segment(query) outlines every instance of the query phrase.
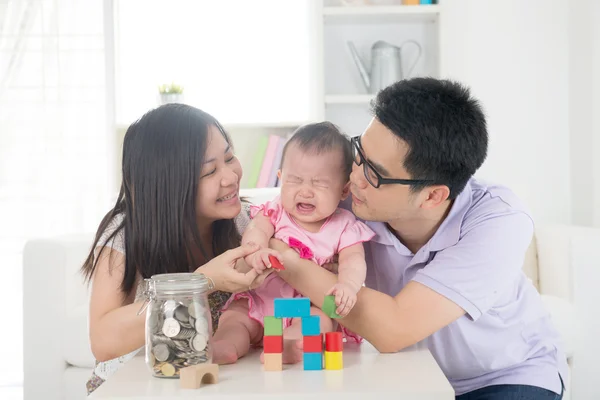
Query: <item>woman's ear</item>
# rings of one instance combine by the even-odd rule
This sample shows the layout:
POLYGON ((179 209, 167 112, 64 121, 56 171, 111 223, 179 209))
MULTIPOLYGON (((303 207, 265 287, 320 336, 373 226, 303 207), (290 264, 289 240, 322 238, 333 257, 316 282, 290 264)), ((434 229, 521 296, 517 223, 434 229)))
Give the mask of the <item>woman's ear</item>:
POLYGON ((277 173, 277 177, 280 181, 281 179, 281 169, 279 169, 277 173))
POLYGON ((341 199, 342 201, 347 199, 350 193, 350 182, 347 182, 343 188, 342 190, 342 194, 341 199))

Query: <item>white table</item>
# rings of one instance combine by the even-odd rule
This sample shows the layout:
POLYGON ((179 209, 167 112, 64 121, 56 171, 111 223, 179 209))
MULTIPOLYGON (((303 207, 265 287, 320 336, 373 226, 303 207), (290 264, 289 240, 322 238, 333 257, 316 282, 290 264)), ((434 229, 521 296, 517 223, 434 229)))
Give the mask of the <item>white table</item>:
POLYGON ((260 351, 255 351, 232 365, 220 366, 218 384, 204 385, 198 390, 180 389, 178 379, 168 379, 152 377, 144 362, 143 357, 135 357, 119 370, 88 398, 96 400, 103 399, 135 400, 189 398, 213 400, 214 399, 253 399, 260 400, 285 398, 290 399, 331 400, 335 399, 352 400, 360 400, 378 397, 417 400, 454 400, 454 391, 430 353, 427 349, 412 349, 393 354, 379 354, 368 342, 361 345, 345 344, 343 357, 344 369, 340 371, 304 371, 302 365, 285 366, 282 372, 268 372, 263 370, 259 359, 260 351))

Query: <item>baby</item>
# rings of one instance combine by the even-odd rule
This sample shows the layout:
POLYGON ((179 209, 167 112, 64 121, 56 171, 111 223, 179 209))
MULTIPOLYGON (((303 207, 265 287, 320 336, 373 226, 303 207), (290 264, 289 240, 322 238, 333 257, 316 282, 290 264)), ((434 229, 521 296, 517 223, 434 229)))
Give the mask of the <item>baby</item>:
MULTIPOLYGON (((327 294, 336 294, 336 304, 342 316, 346 315, 355 304, 357 293, 363 284, 366 276, 363 242, 371 240, 374 234, 365 224, 357 220, 351 212, 337 207, 349 194, 349 178, 353 161, 350 141, 332 123, 324 122, 301 126, 284 146, 281 169, 277 173, 281 183, 281 194, 272 201, 251 209, 252 222, 243 235, 242 244, 253 243, 259 245, 260 249, 246 258, 248 264, 260 272, 270 267, 269 254, 279 258, 278 253, 268 248, 269 238, 274 237, 283 241, 299 252, 301 257, 323 265, 332 262, 335 256, 339 257, 338 282, 327 294)), ((267 277, 262 285, 255 289, 233 295, 225 305, 213 341, 213 358, 215 363, 233 363, 248 352, 250 345, 257 344, 262 340, 264 316, 274 315, 274 299, 301 297, 298 293, 274 272, 267 277)), ((296 340, 301 338, 301 319, 284 319, 284 363, 295 363, 302 360, 302 351, 296 340)), ((318 308, 313 305, 311 314, 320 316, 322 333, 334 330, 334 322, 318 308)), ((360 342, 360 337, 342 328, 345 336, 360 342)))

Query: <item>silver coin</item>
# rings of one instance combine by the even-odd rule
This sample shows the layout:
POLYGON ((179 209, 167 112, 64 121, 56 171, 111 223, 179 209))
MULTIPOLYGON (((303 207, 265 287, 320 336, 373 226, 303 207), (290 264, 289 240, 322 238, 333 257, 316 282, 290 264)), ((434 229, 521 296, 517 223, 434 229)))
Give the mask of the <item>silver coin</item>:
POLYGON ((197 333, 206 335, 210 332, 208 332, 209 328, 208 322, 206 319, 202 318, 198 318, 195 322, 195 329, 197 333))
POLYGON ((206 308, 199 302, 192 302, 188 307, 188 311, 189 315, 193 317, 195 319, 201 318, 206 312, 206 308))
POLYGON ((188 312, 188 308, 181 305, 175 309, 174 314, 174 318, 183 323, 187 323, 189 322, 189 318, 190 316, 188 312))
POLYGON ((181 328, 179 333, 175 336, 171 337, 174 339, 188 339, 192 337, 196 334, 195 330, 191 328, 181 328))
POLYGON ((171 353, 169 347, 165 344, 160 343, 162 344, 157 344, 152 350, 152 352, 157 360, 161 362, 166 362, 170 357, 171 353))
POLYGON ((175 337, 181 331, 181 327, 178 321, 173 318, 166 318, 163 324, 162 331, 164 335, 170 338, 175 337))
POLYGON ((161 343, 167 344, 170 347, 174 346, 173 345, 173 341, 169 338, 161 334, 155 334, 151 336, 151 343, 154 345, 161 343))
POLYGON ((190 340, 190 345, 192 349, 199 352, 200 351, 204 351, 206 348, 208 342, 208 338, 205 335, 201 334, 197 334, 192 338, 190 340))
POLYGON ((177 307, 179 307, 179 303, 178 303, 174 300, 168 300, 163 303, 162 311, 167 318, 172 318, 177 307))

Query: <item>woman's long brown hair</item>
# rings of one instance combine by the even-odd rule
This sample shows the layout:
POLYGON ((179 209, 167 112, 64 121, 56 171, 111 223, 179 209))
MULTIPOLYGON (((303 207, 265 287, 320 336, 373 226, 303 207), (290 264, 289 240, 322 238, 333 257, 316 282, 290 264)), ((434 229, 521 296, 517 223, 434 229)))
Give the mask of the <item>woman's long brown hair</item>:
POLYGON ((198 109, 182 104, 168 104, 150 111, 129 127, 124 138, 122 170, 123 180, 116 204, 101 221, 90 251, 82 267, 82 271, 88 283, 93 276, 101 253, 109 248, 104 246, 122 231, 125 235, 125 270, 120 289, 127 297, 134 289, 138 272, 143 279, 162 273, 189 272, 191 266, 199 266, 200 260, 196 260, 191 250, 192 246, 200 249, 206 260, 240 244, 241 238, 233 220, 219 220, 214 223, 212 246, 210 254, 202 245, 197 225, 195 204, 201 167, 205 156, 209 126, 216 126, 231 146, 231 141, 223 128, 214 117, 198 109), (104 242, 100 243, 101 236, 119 214, 123 216, 122 221, 104 242), (98 257, 94 258, 94 249, 101 247, 98 257))

